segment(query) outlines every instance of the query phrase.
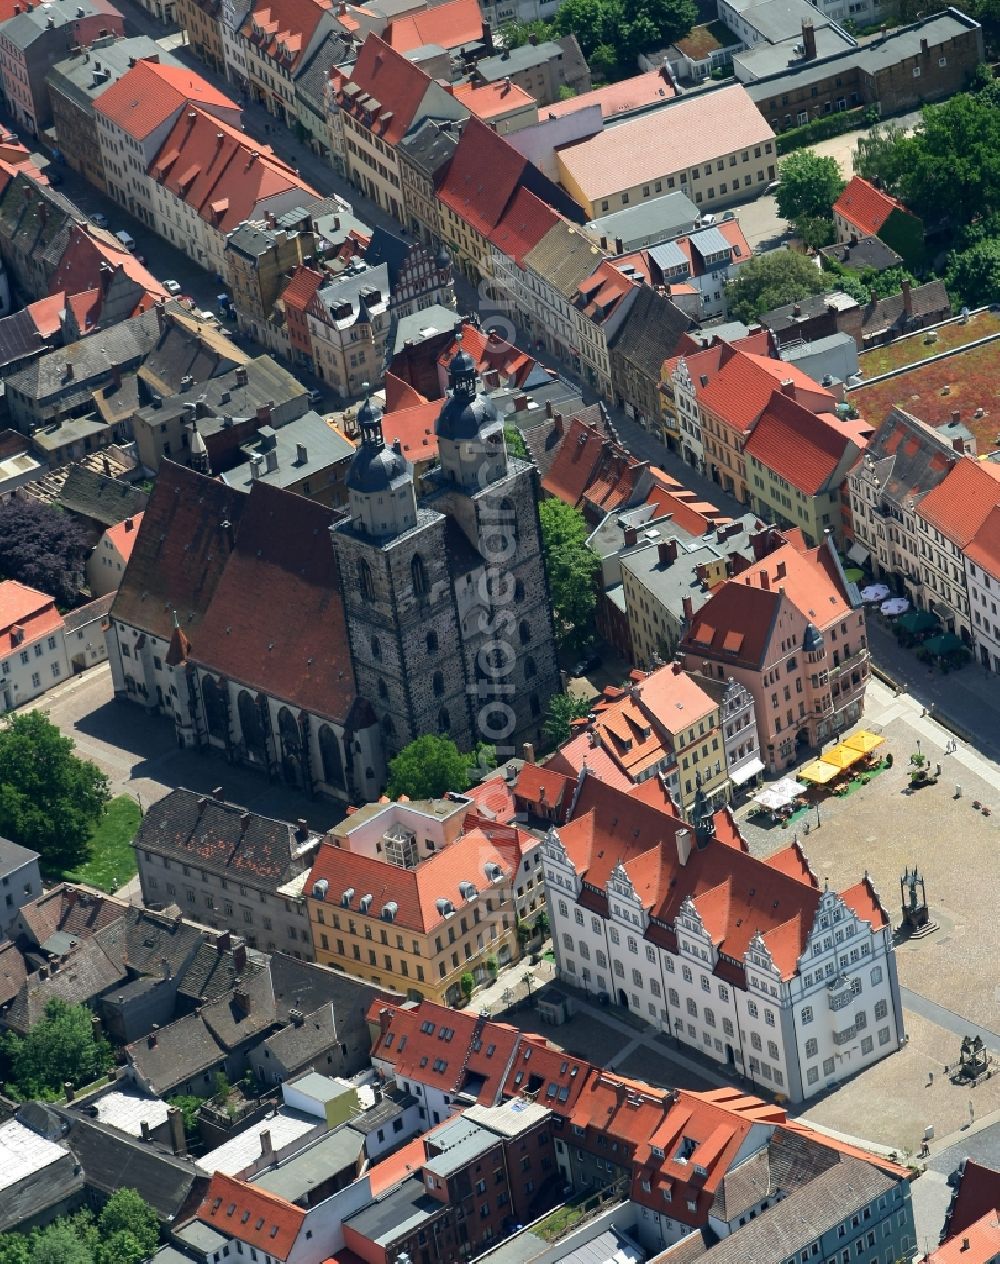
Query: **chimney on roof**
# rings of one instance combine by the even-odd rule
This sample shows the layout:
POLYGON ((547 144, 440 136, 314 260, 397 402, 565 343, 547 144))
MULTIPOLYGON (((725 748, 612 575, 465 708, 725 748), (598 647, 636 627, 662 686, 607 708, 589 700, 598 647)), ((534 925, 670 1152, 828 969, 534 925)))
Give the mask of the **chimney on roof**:
POLYGON ((912 288, 910 280, 903 280, 901 286, 904 314, 908 319, 913 315, 912 292, 912 288))
POLYGON ((270 1129, 263 1129, 260 1133, 261 1156, 267 1158, 273 1155, 273 1149, 270 1129))
POLYGON ((785 561, 778 561, 776 568, 776 581, 785 578, 787 569, 785 561))
POLYGON ((516 412, 523 412, 527 410, 529 402, 528 397, 522 393, 517 396, 514 401, 514 407, 516 412))
POLYGON ((221 955, 230 949, 231 945, 231 934, 227 931, 220 934, 216 942, 217 953, 221 955))
POLYGON ((770 591, 770 578, 766 569, 766 568, 760 572, 760 585, 762 589, 770 591))
POLYGON ((223 801, 224 795, 223 786, 216 786, 211 793, 211 797, 217 801, 223 801))
POLYGON ((628 526, 624 528, 623 537, 625 546, 630 547, 636 544, 638 536, 637 528, 633 526, 628 526))
POLYGON ((668 568, 676 561, 678 553, 678 544, 676 538, 660 542, 658 546, 658 557, 660 566, 668 568))
POLYGON ((268 404, 264 404, 257 407, 256 412, 256 419, 260 425, 270 425, 272 420, 271 406, 268 404))
POLYGON ((961 1244, 960 1251, 965 1252, 970 1249, 970 1239, 967 1237, 963 1237, 961 1244))
POLYGON ((127 534, 134 530, 134 519, 131 517, 129 517, 124 520, 124 529, 127 534))
POLYGON ((796 399, 796 388, 794 382, 790 379, 781 381, 781 393, 792 399, 796 399))
POLYGON ((150 1126, 148 1120, 144 1119, 140 1121, 141 1140, 148 1143, 150 1140, 150 1126))
POLYGON ((170 962, 164 955, 160 960, 161 972, 161 976, 164 981, 170 981, 172 974, 170 962))
POLYGON ((921 55, 924 57, 929 57, 929 42, 925 37, 920 40, 921 55))
POLYGON ((151 1049, 155 1048, 157 1044, 157 1040, 158 1024, 154 1024, 152 1029, 147 1036, 147 1047, 151 1049))
POLYGON ((693 602, 691 596, 684 596, 682 599, 682 604, 684 620, 687 625, 690 625, 693 619, 693 602))
POLYGON ((296 446, 296 463, 301 466, 308 464, 308 455, 306 445, 299 443, 296 446))
POLYGON ((802 35, 803 55, 805 60, 815 60, 817 56, 817 49, 816 34, 814 24, 811 20, 803 20, 802 25, 802 35))
POLYGON ((244 989, 240 988, 233 991, 233 1002, 246 1016, 251 1012, 251 1001, 250 994, 244 989))
POLYGON ((186 1155, 187 1149, 183 1121, 183 1116, 180 1110, 175 1107, 168 1107, 167 1120, 169 1126, 171 1146, 175 1155, 186 1155))
POLYGON ((563 414, 557 411, 553 413, 552 417, 553 425, 552 429, 554 434, 562 436, 564 429, 563 414))
POLYGON ((233 953, 233 961, 235 973, 240 973, 245 969, 247 960, 247 953, 245 944, 240 943, 235 946, 233 953))
POLYGON ((246 366, 238 366, 235 371, 235 381, 238 386, 246 386, 248 383, 248 374, 246 366))
POLYGON ((692 851, 693 840, 691 830, 687 828, 683 828, 678 830, 675 836, 675 840, 679 862, 682 866, 686 865, 692 851))
POLYGON ((523 758, 526 763, 534 763, 535 759, 535 751, 533 743, 527 742, 523 744, 522 750, 523 758))

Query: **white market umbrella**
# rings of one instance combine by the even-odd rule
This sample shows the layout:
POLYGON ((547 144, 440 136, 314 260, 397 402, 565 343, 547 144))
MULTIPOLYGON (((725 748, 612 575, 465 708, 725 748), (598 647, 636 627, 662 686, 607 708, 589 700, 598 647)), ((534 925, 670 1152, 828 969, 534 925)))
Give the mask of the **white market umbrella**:
POLYGON ((884 615, 893 616, 899 615, 905 613, 909 608, 910 603, 907 599, 900 597, 895 597, 881 603, 880 610, 884 615))
POLYGON ((878 603, 883 601, 890 596, 890 589, 884 584, 879 583, 868 586, 861 590, 860 596, 865 603, 878 603))

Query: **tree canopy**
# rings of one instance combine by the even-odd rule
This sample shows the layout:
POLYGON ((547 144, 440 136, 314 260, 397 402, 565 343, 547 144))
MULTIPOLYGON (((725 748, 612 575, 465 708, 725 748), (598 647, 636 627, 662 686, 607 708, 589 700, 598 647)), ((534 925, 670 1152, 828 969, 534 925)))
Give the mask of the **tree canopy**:
POLYGON ((780 181, 776 195, 778 210, 785 219, 797 221, 804 218, 832 219, 832 206, 845 187, 838 163, 833 157, 822 157, 807 149, 797 151, 781 162, 779 167, 780 181))
POLYGON ((1000 237, 982 240, 963 251, 954 252, 949 258, 945 284, 958 298, 961 304, 972 308, 1000 302, 1000 237))
POLYGON ((452 739, 444 735, 424 734, 401 750, 389 763, 387 793, 389 797, 395 799, 405 795, 411 799, 420 799, 440 797, 452 791, 460 792, 469 788, 472 780, 472 771, 478 764, 478 754, 460 752, 452 739))
POLYGON ((589 532, 586 521, 579 510, 554 497, 540 503, 539 509, 545 560, 553 606, 560 638, 565 644, 572 645, 582 642, 591 633, 596 605, 596 576, 601 563, 587 543, 589 532))
POLYGON ((529 453, 522 432, 514 425, 509 423, 504 426, 504 436, 508 454, 523 459, 529 459, 529 453))
POLYGON ((611 79, 634 74, 637 55, 666 47, 689 33, 698 18, 695 0, 565 0, 550 23, 538 20, 527 23, 512 23, 502 27, 501 38, 506 46, 516 48, 532 40, 537 41, 574 34, 595 76, 611 79))
POLYGON ((40 853, 42 869, 47 876, 58 876, 86 859, 89 834, 100 819, 110 795, 107 777, 92 763, 76 756, 73 741, 63 735, 42 712, 32 711, 15 715, 0 727, 0 835, 40 853))
POLYGON ((28 1234, 12 1233, 0 1235, 0 1264, 83 1264, 142 1264, 153 1256, 159 1246, 160 1230, 156 1214, 134 1189, 122 1188, 113 1193, 96 1219, 88 1209, 57 1220, 28 1234))
POLYGON ((558 747, 568 740, 571 734, 571 724, 573 720, 587 716, 591 706, 587 699, 570 693, 558 693, 550 698, 543 727, 544 736, 553 747, 558 747))
POLYGON ((84 567, 90 548, 86 534, 74 518, 41 502, 13 498, 0 506, 0 577, 13 579, 52 596, 61 607, 69 606, 77 597, 84 567))
POLYGON ((726 286, 730 317, 748 324, 753 323, 759 316, 775 308, 822 292, 825 287, 824 276, 809 258, 788 250, 780 250, 753 257, 741 266, 735 280, 726 286))
POLYGON ((44 1018, 24 1036, 9 1032, 0 1037, 0 1063, 8 1092, 22 1100, 32 1098, 55 1100, 61 1098, 67 1081, 77 1087, 92 1082, 108 1070, 112 1063, 112 1049, 103 1037, 95 1036, 91 1012, 85 1006, 69 1004, 58 998, 52 998, 46 1006, 44 1018))

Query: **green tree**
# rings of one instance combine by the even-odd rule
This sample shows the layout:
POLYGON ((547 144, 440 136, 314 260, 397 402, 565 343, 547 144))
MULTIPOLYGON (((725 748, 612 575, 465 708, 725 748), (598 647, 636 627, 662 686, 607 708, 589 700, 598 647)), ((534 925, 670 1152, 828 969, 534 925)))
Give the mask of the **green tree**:
POLYGON ((948 289, 956 295, 962 304, 971 308, 997 303, 1000 299, 1000 239, 996 238, 982 241, 966 250, 950 255, 945 279, 948 289))
POLYGON ((542 20, 536 20, 528 22, 511 22, 503 24, 498 33, 497 43, 509 49, 515 49, 523 46, 531 42, 543 42, 549 40, 553 34, 551 26, 542 20))
POLYGON ((102 1244, 98 1256, 98 1264, 131 1264, 131 1260, 142 1261, 153 1255, 159 1245, 160 1229, 157 1215, 135 1189, 126 1187, 117 1190, 108 1200, 97 1219, 97 1227, 102 1244))
POLYGON ((543 940, 547 938, 550 932, 550 923, 547 911, 543 908, 538 914, 535 920, 535 930, 539 937, 543 940))
POLYGON ((97 766, 74 755, 74 741, 62 735, 44 714, 34 711, 15 715, 0 728, 0 834, 40 853, 42 870, 47 876, 56 877, 87 858, 87 841, 110 796, 107 779, 97 766))
POLYGON ((874 126, 865 136, 860 137, 853 156, 854 171, 869 182, 876 182, 889 192, 897 187, 905 163, 906 135, 902 128, 894 121, 874 126))
POLYGON ((726 286, 730 317, 751 324, 761 315, 775 308, 821 292, 825 288, 824 277, 811 260, 804 256, 788 250, 778 250, 755 256, 740 267, 736 280, 726 286))
POLYGON ((77 598, 89 547, 87 536, 76 518, 41 502, 12 498, 0 507, 0 576, 17 580, 52 596, 61 607, 69 606, 77 598))
POLYGON ((516 425, 508 424, 504 426, 504 437, 508 453, 513 456, 524 459, 531 459, 529 454, 523 435, 516 425))
POLYGON ((903 267, 896 267, 880 272, 870 269, 864 271, 861 276, 861 280, 868 290, 872 299, 879 300, 900 293, 904 280, 913 285, 919 284, 911 273, 903 267))
POLYGON ((618 24, 618 9, 614 0, 565 0, 557 12, 552 24, 555 33, 561 36, 575 35, 585 57, 589 59, 591 53, 600 45, 615 42, 618 24))
POLYGON ((570 738, 572 720, 585 717, 589 712, 591 705, 587 698, 568 693, 553 694, 549 701, 543 728, 545 739, 554 747, 560 746, 570 738))
POLYGON ((466 1002, 472 997, 475 987, 475 983, 474 976, 468 972, 464 972, 460 978, 460 986, 461 992, 466 1002))
POLYGON ((803 216, 796 219, 794 224, 796 235, 801 239, 805 246, 813 250, 818 250, 833 243, 835 239, 835 226, 831 219, 820 216, 803 216))
POLYGON ((92 1082, 109 1069, 113 1061, 111 1047, 103 1037, 95 1036, 91 1012, 83 1005, 71 1005, 54 997, 46 1006, 43 1019, 24 1036, 10 1032, 0 1037, 0 1057, 8 1090, 19 1099, 39 1098, 43 1100, 59 1100, 67 1081, 77 1087, 92 1082))
POLYGON ((425 734, 406 746, 389 763, 387 793, 390 798, 396 799, 404 795, 413 800, 440 797, 452 791, 459 792, 466 790, 471 783, 471 770, 476 757, 459 751, 453 740, 445 735, 425 734))
POLYGON ((568 645, 578 644, 590 634, 596 607, 596 578, 601 563, 587 543, 589 531, 585 520, 579 510, 553 497, 542 502, 539 508, 544 554, 555 616, 561 639, 568 645))
POLYGON ((595 78, 599 80, 612 80, 618 75, 618 55, 615 48, 610 44, 605 43, 597 46, 588 59, 588 63, 595 78))
POLYGON ((807 148, 797 151, 781 162, 779 166, 780 183, 776 195, 778 210, 785 219, 797 221, 801 219, 832 219, 832 208, 845 186, 837 160, 831 157, 822 157, 807 148))
POLYGON ((871 299, 871 294, 867 287, 854 272, 843 272, 838 276, 833 288, 844 292, 861 305, 867 305, 871 299))
POLYGON ((31 1264, 31 1253, 29 1241, 24 1235, 14 1233, 0 1234, 0 1264, 31 1264))
POLYGON ((199 1112, 204 1100, 192 1095, 179 1095, 172 1098, 167 1099, 168 1106, 180 1110, 182 1118, 185 1134, 190 1137, 198 1133, 199 1127, 199 1112))
POLYGON ((73 1226, 68 1220, 60 1219, 31 1235, 31 1254, 32 1264, 95 1264, 94 1256, 88 1245, 77 1236, 73 1226))

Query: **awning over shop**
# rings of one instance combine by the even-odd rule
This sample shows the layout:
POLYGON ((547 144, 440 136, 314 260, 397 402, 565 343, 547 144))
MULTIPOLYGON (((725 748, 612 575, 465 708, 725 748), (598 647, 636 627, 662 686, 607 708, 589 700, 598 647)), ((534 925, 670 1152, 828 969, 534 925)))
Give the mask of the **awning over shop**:
POLYGON ((730 773, 730 778, 736 785, 743 785, 754 776, 760 773, 764 770, 764 766, 762 762, 759 758, 755 758, 736 770, 730 773))

